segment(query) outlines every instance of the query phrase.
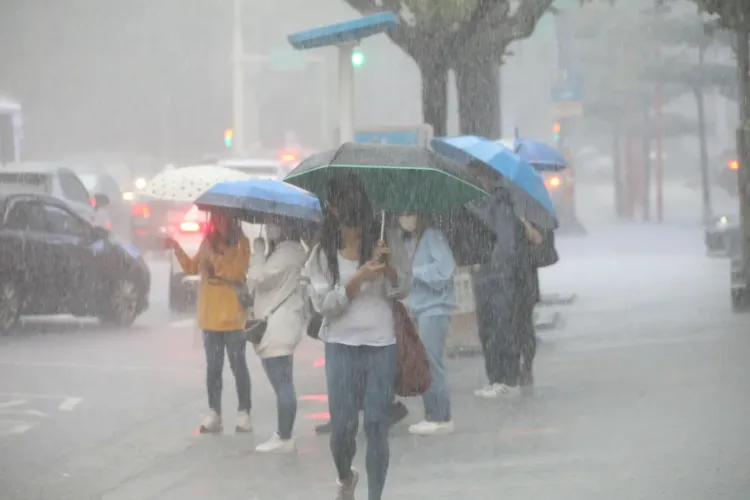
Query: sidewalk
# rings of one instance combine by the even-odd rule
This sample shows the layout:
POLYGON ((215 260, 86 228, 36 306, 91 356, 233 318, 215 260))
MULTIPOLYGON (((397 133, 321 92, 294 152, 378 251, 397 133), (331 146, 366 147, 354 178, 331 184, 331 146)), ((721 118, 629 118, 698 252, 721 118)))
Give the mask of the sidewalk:
MULTIPOLYGON (((541 500, 748 500, 750 479, 750 317, 730 314, 722 263, 682 252, 649 257, 633 251, 632 255, 568 258, 542 277, 542 286, 565 293, 564 285, 575 283, 576 303, 565 307, 565 329, 543 333, 536 365, 537 394, 533 397, 489 401, 476 399, 471 392, 484 383, 481 357, 448 360, 456 434, 422 439, 408 434, 407 425, 422 418, 420 399, 408 400, 411 416, 392 430, 390 471, 384 499, 494 499, 511 498, 541 500), (587 262, 589 274, 582 278, 579 260, 587 262)), ((332 500, 335 496, 335 475, 326 436, 314 436, 313 428, 328 408, 316 393, 324 390, 323 368, 298 368, 296 380, 301 398, 297 426, 299 453, 295 456, 268 456, 253 453, 254 445, 274 432, 275 410, 265 379, 255 376, 255 436, 180 437, 181 446, 168 447, 177 433, 195 426, 200 404, 166 416, 158 428, 162 453, 143 457, 137 440, 129 450, 117 448, 123 458, 150 460, 149 466, 120 471, 121 477, 95 495, 68 497, 50 489, 44 498, 94 498, 106 500, 295 500, 332 500)), ((320 345, 307 343, 301 364, 314 364, 320 345)), ((364 435, 360 435, 355 466, 364 471, 364 435)), ((367 499, 364 473, 356 497, 367 499)), ((103 468, 114 463, 105 458, 100 463, 103 468)))

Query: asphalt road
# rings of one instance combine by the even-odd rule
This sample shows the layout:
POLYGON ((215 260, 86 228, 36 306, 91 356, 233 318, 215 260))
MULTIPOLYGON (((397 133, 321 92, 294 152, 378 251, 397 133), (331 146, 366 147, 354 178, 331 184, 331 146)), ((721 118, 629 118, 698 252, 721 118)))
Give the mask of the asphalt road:
MULTIPOLYGON (((750 418, 750 317, 731 314, 727 294, 728 262, 704 257, 699 229, 622 226, 596 230, 585 238, 559 238, 560 264, 542 272, 542 291, 578 295, 575 304, 564 306, 565 326, 544 334, 537 363, 537 394, 534 398, 505 401, 477 401, 470 392, 484 382, 478 358, 450 360, 449 369, 457 434, 441 438, 415 439, 400 425, 393 430, 391 470, 385 498, 441 498, 628 499, 746 499, 750 488, 750 418)), ((228 499, 326 499, 335 496, 327 439, 313 436, 313 425, 327 417, 320 344, 305 340, 295 363, 300 407, 298 420, 299 454, 293 457, 256 456, 252 445, 273 433, 275 417, 271 390, 254 356, 249 354, 253 384, 255 435, 208 437, 194 434, 205 408, 202 345, 189 316, 171 316, 166 309, 166 266, 155 262, 152 308, 131 330, 105 330, 95 323, 56 319, 29 321, 17 335, 0 341, 0 499, 97 499, 118 500, 217 498, 228 499)), ((225 409, 236 405, 232 379, 227 366, 224 387, 225 409)), ((421 418, 419 400, 409 400, 412 422, 421 418)), ((363 470, 363 439, 356 463, 363 470)), ((366 497, 363 480, 357 498, 366 497)))

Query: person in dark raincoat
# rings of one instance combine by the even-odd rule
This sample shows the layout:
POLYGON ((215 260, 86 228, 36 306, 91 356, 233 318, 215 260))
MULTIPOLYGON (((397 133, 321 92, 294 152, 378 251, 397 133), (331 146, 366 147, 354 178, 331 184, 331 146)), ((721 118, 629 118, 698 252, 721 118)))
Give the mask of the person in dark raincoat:
POLYGON ((490 193, 490 198, 476 205, 477 210, 482 211, 482 218, 490 224, 497 237, 489 255, 488 261, 480 265, 473 277, 478 331, 485 360, 485 369, 488 380, 487 385, 475 391, 476 397, 493 398, 512 393, 518 386, 519 370, 519 354, 516 331, 519 308, 523 301, 519 294, 525 274, 522 269, 523 255, 527 249, 521 240, 520 222, 515 212, 509 191, 499 179, 484 166, 474 166, 472 172, 490 193))

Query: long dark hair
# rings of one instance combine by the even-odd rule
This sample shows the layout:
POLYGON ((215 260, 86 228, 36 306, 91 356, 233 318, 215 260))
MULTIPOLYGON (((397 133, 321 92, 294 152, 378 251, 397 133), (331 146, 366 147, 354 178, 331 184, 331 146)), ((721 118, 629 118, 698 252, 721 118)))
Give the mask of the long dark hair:
POLYGON ((221 253, 220 243, 224 243, 228 247, 233 247, 238 244, 243 234, 240 220, 228 214, 224 213, 222 215, 228 219, 228 234, 224 239, 215 228, 209 223, 205 237, 207 242, 215 253, 221 253))
POLYGON ((340 225, 337 218, 331 211, 331 204, 336 206, 340 212, 344 203, 351 203, 348 193, 355 192, 359 193, 359 211, 362 216, 359 226, 361 231, 359 267, 372 258, 375 246, 379 237, 379 222, 375 217, 374 212, 362 184, 355 176, 333 178, 329 184, 327 202, 324 208, 324 221, 321 233, 320 248, 324 251, 327 261, 329 271, 335 284, 339 283, 340 279, 338 260, 338 255, 343 243, 340 231, 340 225))

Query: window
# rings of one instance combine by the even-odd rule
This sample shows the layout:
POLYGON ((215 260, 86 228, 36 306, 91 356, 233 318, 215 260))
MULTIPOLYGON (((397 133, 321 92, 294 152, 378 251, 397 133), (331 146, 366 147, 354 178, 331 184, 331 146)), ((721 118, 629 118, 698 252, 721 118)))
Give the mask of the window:
POLYGON ((71 174, 62 172, 60 175, 60 181, 63 194, 65 198, 71 201, 88 204, 91 203, 89 194, 83 185, 77 177, 71 174))
POLYGON ((49 193, 49 175, 37 173, 13 172, 0 172, 0 192, 6 192, 11 193, 15 192, 32 193, 49 193))
POLYGON ((28 231, 26 230, 44 232, 46 228, 45 220, 42 207, 40 203, 35 201, 22 200, 12 202, 5 218, 5 226, 9 229, 28 231))
POLYGON ((60 207, 53 205, 44 205, 44 215, 46 231, 50 233, 84 238, 89 236, 90 232, 90 228, 79 218, 70 212, 60 207))

